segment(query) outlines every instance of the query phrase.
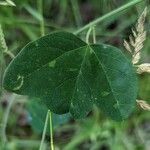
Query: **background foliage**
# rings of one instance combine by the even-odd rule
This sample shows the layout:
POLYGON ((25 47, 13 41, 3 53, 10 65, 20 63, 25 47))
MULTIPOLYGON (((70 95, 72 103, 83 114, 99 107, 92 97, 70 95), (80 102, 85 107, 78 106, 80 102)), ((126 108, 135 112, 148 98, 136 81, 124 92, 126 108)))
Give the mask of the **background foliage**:
MULTIPOLYGON (((72 150, 76 149, 107 150, 149 150, 150 144, 150 121, 149 112, 144 111, 137 107, 136 111, 132 115, 129 119, 121 123, 112 121, 108 119, 100 112, 96 109, 91 113, 87 119, 75 121, 70 118, 66 123, 66 120, 62 126, 59 122, 55 128, 54 141, 57 149, 67 149, 72 150)), ((87 0, 44 0, 44 9, 45 29, 47 33, 57 30, 75 31, 79 27, 89 22, 95 18, 104 14, 130 1, 130 0, 87 0)), ((15 0, 16 7, 12 7, 0 6, 0 23, 2 26, 7 44, 10 51, 15 55, 19 52, 21 48, 29 42, 36 39, 41 36, 41 32, 40 25, 42 18, 39 12, 40 6, 39 1, 23 0, 15 0)), ((34 123, 34 116, 30 111, 29 106, 31 106, 27 97, 17 96, 14 102, 8 119, 7 130, 7 136, 9 141, 7 145, 7 150, 21 150, 19 149, 31 150, 38 149, 41 138, 41 132, 44 126, 39 123, 34 123)), ((128 38, 128 37, 131 32, 131 28, 134 26, 139 14, 141 13, 145 6, 148 6, 148 14, 146 22, 146 26, 147 36, 144 48, 142 51, 142 57, 141 62, 150 62, 150 31, 149 27, 150 25, 149 1, 144 0, 143 2, 134 7, 122 12, 98 25, 96 27, 97 43, 102 42, 111 44, 120 48, 125 52, 123 45, 123 40, 128 38)), ((139 75, 139 92, 138 99, 150 100, 150 76, 147 74, 139 75)), ((12 94, 1 90, 0 111, 0 127, 3 126, 3 116, 5 115, 7 106, 12 94)), ((5 68, 12 59, 6 54, 0 59, 1 77, 5 68)), ((85 32, 79 35, 85 40, 85 32)), ((45 111, 43 110, 39 116, 45 116, 45 111)), ((48 143, 45 144, 45 149, 48 149, 48 143)), ((47 143, 49 140, 49 133, 47 136, 47 143)), ((2 131, 0 131, 0 135, 2 135, 2 131)), ((1 142, 3 137, 1 137, 0 140, 1 142)))

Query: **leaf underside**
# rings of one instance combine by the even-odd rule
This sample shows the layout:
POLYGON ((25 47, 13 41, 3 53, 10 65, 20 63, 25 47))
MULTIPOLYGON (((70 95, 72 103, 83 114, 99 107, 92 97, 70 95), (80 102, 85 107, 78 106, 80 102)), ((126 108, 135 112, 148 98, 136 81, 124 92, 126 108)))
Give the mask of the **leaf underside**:
POLYGON ((5 73, 3 85, 5 89, 14 92, 18 94, 41 98, 52 112, 59 114, 63 114, 69 112, 71 113, 73 117, 78 119, 86 116, 92 109, 93 105, 95 105, 111 118, 117 120, 121 120, 127 118, 132 111, 134 106, 137 94, 137 83, 134 69, 130 61, 123 55, 121 51, 114 47, 103 44, 93 44, 89 45, 84 42, 71 33, 63 32, 57 32, 43 37, 35 41, 30 43, 22 49, 22 50, 10 64, 5 73))
MULTIPOLYGON (((38 132, 41 133, 43 132, 44 124, 45 126, 45 121, 48 110, 48 109, 44 103, 39 99, 28 98, 30 99, 27 103, 27 109, 29 113, 31 120, 30 118, 30 123, 33 129, 38 132)), ((56 128, 63 124, 67 123, 70 119, 70 115, 69 113, 61 115, 58 115, 53 113, 52 116, 53 123, 53 127, 56 128)), ((49 129, 48 127, 47 132, 49 135, 49 129)), ((48 124, 47 126, 49 126, 48 124)), ((49 121, 48 122, 49 124, 49 121)))

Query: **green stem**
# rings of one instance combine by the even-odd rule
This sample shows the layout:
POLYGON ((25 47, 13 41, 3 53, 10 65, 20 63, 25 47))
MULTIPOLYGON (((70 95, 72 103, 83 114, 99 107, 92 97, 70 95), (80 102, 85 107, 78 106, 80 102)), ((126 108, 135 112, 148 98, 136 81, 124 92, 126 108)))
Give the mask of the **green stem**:
POLYGON ((81 25, 81 21, 82 23, 81 19, 82 21, 79 9, 78 0, 71 0, 72 9, 74 14, 75 19, 77 27, 80 27, 81 25))
POLYGON ((39 0, 37 1, 38 3, 38 10, 41 15, 42 18, 40 22, 40 28, 41 36, 44 36, 45 35, 45 31, 44 27, 45 27, 44 23, 43 10, 43 0, 39 0))
POLYGON ((86 43, 89 44, 89 40, 91 31, 92 31, 92 27, 90 27, 86 35, 86 43))
POLYGON ((51 149, 49 150, 54 150, 54 146, 53 137, 53 130, 52 119, 52 115, 51 111, 49 111, 50 125, 50 145, 51 149))
POLYGON ((39 150, 43 150, 44 142, 46 134, 47 127, 48 123, 49 115, 49 110, 48 110, 45 121, 45 123, 43 131, 42 138, 39 150))
POLYGON ((93 43, 96 44, 96 34, 95 27, 92 28, 93 32, 93 43))
POLYGON ((8 55, 12 60, 13 58, 14 60, 15 56, 12 52, 8 51, 4 51, 4 53, 8 55))
POLYGON ((78 34, 92 26, 93 26, 109 18, 110 17, 111 17, 116 14, 117 14, 122 11, 135 5, 143 1, 144 0, 132 0, 132 1, 120 7, 119 8, 112 11, 108 13, 103 16, 96 19, 83 27, 79 29, 75 32, 73 33, 77 35, 78 34))

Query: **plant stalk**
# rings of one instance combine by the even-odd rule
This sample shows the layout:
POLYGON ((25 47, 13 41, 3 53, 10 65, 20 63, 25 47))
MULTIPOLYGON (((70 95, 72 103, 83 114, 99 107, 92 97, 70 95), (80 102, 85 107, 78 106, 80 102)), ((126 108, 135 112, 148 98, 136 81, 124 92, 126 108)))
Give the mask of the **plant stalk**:
POLYGON ((79 8, 78 1, 79 0, 71 0, 72 9, 74 14, 75 19, 77 27, 80 27, 82 23, 81 24, 82 21, 79 8))
POLYGON ((92 28, 93 32, 93 43, 96 44, 96 34, 95 27, 92 28))
POLYGON ((51 149, 49 150, 54 150, 54 146, 53 137, 53 130, 52 119, 52 115, 51 111, 49 111, 50 125, 50 145, 51 149))
POLYGON ((43 0, 39 0, 37 1, 38 3, 38 10, 41 15, 42 18, 40 22, 40 28, 41 36, 44 36, 45 34, 45 28, 43 27, 45 27, 44 23, 43 10, 43 0))
POLYGON ((46 134, 47 127, 48 123, 49 115, 49 111, 48 111, 46 116, 44 128, 42 136, 42 138, 39 150, 43 150, 43 147, 46 134))
POLYGON ((91 26, 87 32, 86 37, 86 43, 88 43, 89 45, 89 40, 92 29, 92 28, 91 26))
POLYGON ((114 10, 106 14, 101 17, 98 18, 84 26, 73 33, 76 35, 89 28, 92 26, 93 26, 109 18, 110 17, 111 17, 116 14, 117 14, 122 11, 127 9, 128 8, 129 8, 143 1, 144 0, 132 0, 132 1, 114 10))

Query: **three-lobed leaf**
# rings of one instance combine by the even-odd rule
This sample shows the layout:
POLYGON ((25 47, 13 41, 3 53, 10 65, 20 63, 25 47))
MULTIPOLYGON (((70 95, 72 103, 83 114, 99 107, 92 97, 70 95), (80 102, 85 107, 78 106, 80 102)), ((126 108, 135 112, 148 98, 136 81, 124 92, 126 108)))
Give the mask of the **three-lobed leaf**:
POLYGON ((114 47, 103 44, 87 44, 73 34, 65 32, 58 32, 43 37, 35 41, 30 43, 22 49, 22 50, 10 64, 6 70, 3 84, 5 89, 9 90, 18 94, 27 95, 34 97, 37 97, 43 100, 50 110, 58 114, 62 114, 70 112, 74 118, 84 118, 92 109, 93 105, 95 105, 101 109, 106 114, 113 119, 120 120, 127 118, 132 111, 135 103, 137 92, 137 84, 135 72, 131 62, 124 56, 120 50, 114 47))

